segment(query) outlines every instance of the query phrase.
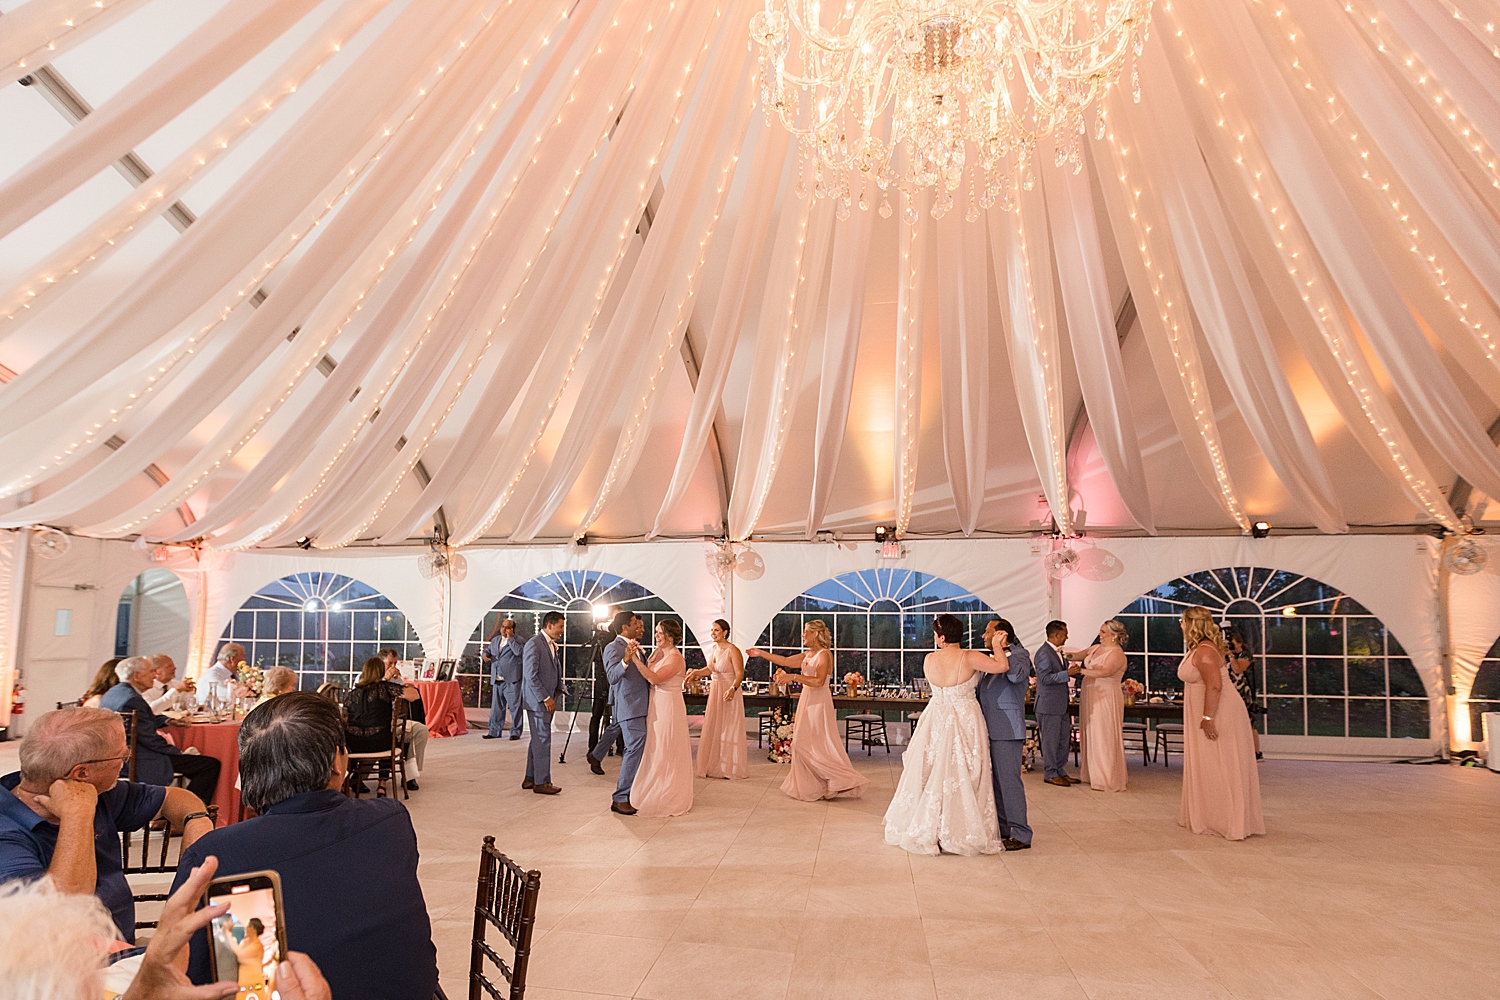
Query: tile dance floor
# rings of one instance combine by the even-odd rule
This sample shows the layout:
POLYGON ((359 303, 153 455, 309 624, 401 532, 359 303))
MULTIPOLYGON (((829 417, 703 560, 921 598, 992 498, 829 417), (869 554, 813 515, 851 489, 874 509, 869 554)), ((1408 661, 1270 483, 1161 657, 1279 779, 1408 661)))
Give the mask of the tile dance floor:
MULTIPOLYGON (((984 858, 916 857, 883 844, 880 820, 899 774, 899 753, 854 758, 872 784, 864 800, 809 804, 790 801, 777 788, 785 770, 752 751, 749 781, 697 781, 694 812, 671 821, 620 817, 607 812, 617 764, 603 778, 589 773, 579 744, 553 775, 563 794, 548 798, 520 790, 526 742, 484 741, 473 733, 431 742, 421 790, 409 800, 422 852, 421 874, 448 996, 464 998, 479 844, 486 833, 518 861, 543 873, 530 1000, 614 997, 768 1000, 903 998, 1069 1000, 1212 998, 1350 1000, 1500 997, 1500 774, 1458 767, 1267 761, 1260 766, 1269 836, 1237 844, 1189 834, 1175 825, 1181 768, 1131 766, 1129 792, 1115 795, 1043 785, 1037 772, 1026 777, 1036 847, 1030 851, 984 858)), ((0 744, 0 768, 14 770, 16 743, 0 744)))

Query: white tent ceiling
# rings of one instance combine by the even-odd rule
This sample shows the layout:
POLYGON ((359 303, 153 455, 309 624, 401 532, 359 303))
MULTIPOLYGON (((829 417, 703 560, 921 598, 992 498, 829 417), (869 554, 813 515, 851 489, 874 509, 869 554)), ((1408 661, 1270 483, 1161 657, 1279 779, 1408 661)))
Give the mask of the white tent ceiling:
POLYGON ((0 378, 1 527, 48 523, 89 534, 237 547, 393 543, 443 528, 456 543, 721 534, 792 537, 902 523, 912 535, 1011 532, 1086 509, 1088 532, 1240 532, 1253 518, 1334 533, 1362 526, 1459 525, 1455 512, 1498 519, 1500 376, 1500 65, 1494 0, 1157 0, 1136 103, 1118 87, 1079 174, 1045 161, 1018 207, 903 220, 798 195, 796 145, 755 106, 757 61, 745 27, 762 0, 112 0, 0 0, 0 378), (154 174, 137 183, 112 165, 128 154, 154 174))

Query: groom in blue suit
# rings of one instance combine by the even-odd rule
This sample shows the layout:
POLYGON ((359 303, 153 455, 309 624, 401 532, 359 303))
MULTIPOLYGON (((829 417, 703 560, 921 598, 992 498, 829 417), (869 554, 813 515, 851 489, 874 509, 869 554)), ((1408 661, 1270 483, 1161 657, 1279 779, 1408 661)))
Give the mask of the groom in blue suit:
POLYGON ((1033 710, 1038 723, 1040 748, 1044 763, 1046 783, 1066 787, 1079 782, 1066 774, 1066 763, 1071 734, 1071 719, 1069 713, 1069 669, 1061 651, 1068 638, 1068 628, 1065 622, 1054 620, 1046 625, 1046 641, 1037 649, 1034 659, 1036 679, 1036 691, 1033 710))
MULTIPOLYGON (((644 621, 631 611, 619 611, 609 627, 616 637, 603 649, 604 668, 609 679, 611 722, 600 734, 594 749, 604 753, 622 735, 626 751, 622 757, 618 785, 613 797, 611 811, 630 816, 637 811, 630 803, 630 791, 641 761, 646 735, 646 725, 651 685, 637 668, 643 662, 639 642, 645 631, 644 621)), ((604 774, 602 762, 590 752, 588 760, 593 773, 604 774)))
POLYGON ((1007 851, 1030 849, 1033 833, 1027 822, 1026 798, 1021 772, 1026 731, 1025 704, 1032 664, 1030 654, 1015 640, 1013 627, 1007 620, 996 618, 988 622, 984 635, 985 646, 989 648, 993 635, 1001 634, 1001 650, 1010 667, 1006 673, 986 673, 980 678, 976 693, 988 732, 997 815, 1002 841, 1007 851))
POLYGON ((531 732, 525 776, 521 787, 543 795, 557 794, 561 789, 550 782, 550 751, 553 714, 564 702, 562 660, 558 645, 565 627, 565 617, 561 612, 551 611, 542 618, 542 629, 525 644, 522 657, 522 698, 531 732))

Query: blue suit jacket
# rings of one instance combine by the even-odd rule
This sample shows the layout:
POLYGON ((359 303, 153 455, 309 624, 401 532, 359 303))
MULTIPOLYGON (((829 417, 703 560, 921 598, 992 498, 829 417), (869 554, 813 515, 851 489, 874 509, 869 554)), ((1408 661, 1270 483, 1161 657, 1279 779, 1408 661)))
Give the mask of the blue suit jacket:
POLYGON ((979 681, 976 692, 991 740, 1021 740, 1025 738, 1025 704, 1032 667, 1032 658, 1023 646, 1013 643, 1007 657, 1010 668, 1006 673, 984 674, 979 681))
POLYGON ((1069 709, 1067 662, 1045 641, 1038 649, 1034 658, 1035 672, 1037 681, 1034 708, 1035 714, 1066 715, 1069 709))
POLYGON ((625 661, 625 651, 629 642, 625 638, 618 636, 602 650, 604 665, 610 684, 610 703, 612 720, 619 721, 645 717, 648 713, 651 684, 636 668, 636 663, 625 661))
POLYGON ((561 664, 558 656, 553 654, 549 640, 544 633, 539 632, 524 645, 522 661, 522 692, 523 704, 530 710, 543 711, 545 707, 543 703, 549 697, 557 699, 559 708, 564 694, 561 664))
MULTIPOLYGON (((126 682, 121 682, 102 695, 101 708, 119 712, 135 711, 137 715, 137 764, 135 781, 156 785, 171 785, 174 777, 171 758, 182 752, 157 732, 169 720, 154 713, 139 692, 126 682)), ((128 761, 121 769, 122 776, 128 776, 128 761)))
POLYGON ((491 639, 486 651, 491 663, 492 682, 516 683, 522 676, 524 645, 522 640, 513 634, 507 641, 498 635, 491 639))

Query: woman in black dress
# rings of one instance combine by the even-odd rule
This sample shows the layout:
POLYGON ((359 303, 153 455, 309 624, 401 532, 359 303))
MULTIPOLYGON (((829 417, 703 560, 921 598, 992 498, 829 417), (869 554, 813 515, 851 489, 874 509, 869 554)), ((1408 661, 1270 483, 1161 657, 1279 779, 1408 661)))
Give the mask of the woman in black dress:
POLYGON ((1255 754, 1257 761, 1263 757, 1260 746, 1258 717, 1265 714, 1265 709, 1260 700, 1252 656, 1242 633, 1231 625, 1224 630, 1224 637, 1229 648, 1228 663, 1231 680, 1244 703, 1251 717, 1255 754))
MULTIPOLYGON (((389 750, 391 745, 393 702, 398 698, 408 702, 414 701, 420 696, 416 686, 384 680, 387 666, 382 658, 372 657, 365 662, 356 685, 345 697, 345 709, 348 751, 352 753, 377 753, 389 750)), ((407 789, 416 789, 416 783, 408 780, 407 789)))

